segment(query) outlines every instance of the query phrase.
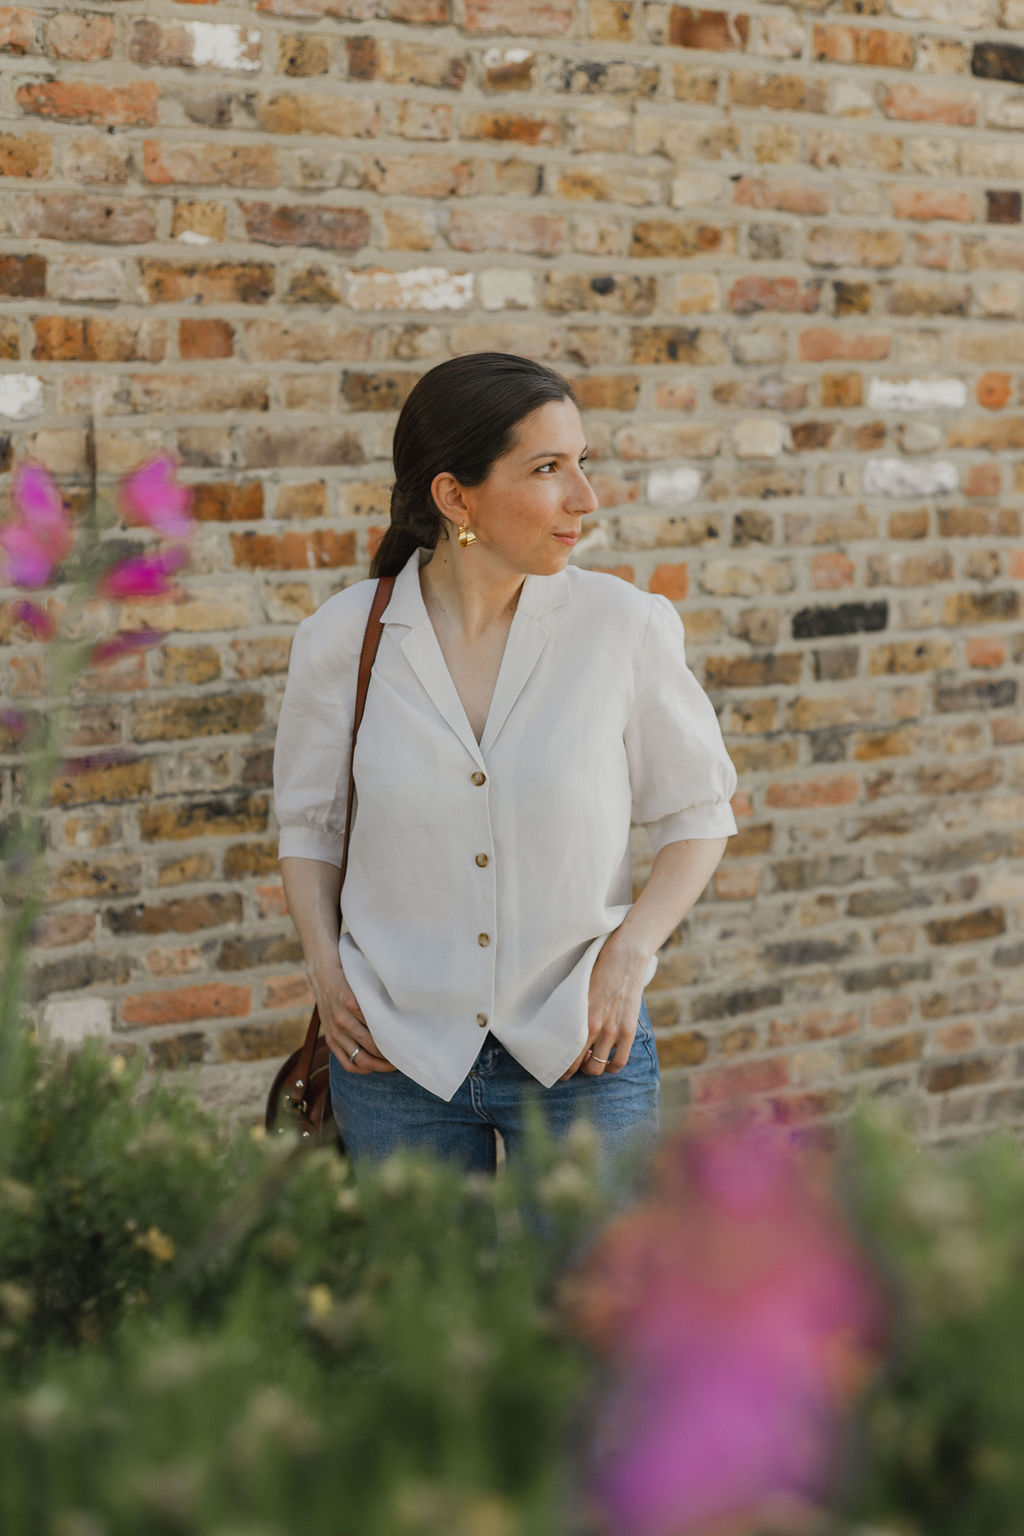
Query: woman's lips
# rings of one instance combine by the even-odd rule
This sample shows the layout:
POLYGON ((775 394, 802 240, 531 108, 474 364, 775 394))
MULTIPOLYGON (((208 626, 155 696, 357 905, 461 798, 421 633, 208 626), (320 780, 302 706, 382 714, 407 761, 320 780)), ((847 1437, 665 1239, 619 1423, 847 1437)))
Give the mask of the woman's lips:
POLYGON ((570 533, 566 534, 555 534, 554 536, 564 543, 572 547, 578 542, 580 535, 577 533, 570 533))

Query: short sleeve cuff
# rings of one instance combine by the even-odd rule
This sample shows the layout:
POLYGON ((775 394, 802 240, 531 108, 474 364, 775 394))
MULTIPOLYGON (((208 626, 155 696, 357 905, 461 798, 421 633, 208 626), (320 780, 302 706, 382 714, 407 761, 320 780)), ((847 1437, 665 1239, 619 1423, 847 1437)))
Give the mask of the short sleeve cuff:
POLYGON ((278 847, 278 858, 294 857, 318 860, 341 868, 344 845, 344 837, 307 827, 295 826, 280 828, 278 847))
POLYGON ((731 836, 739 830, 729 801, 721 801, 698 805, 648 824, 647 828, 655 855, 664 846, 673 841, 731 836))

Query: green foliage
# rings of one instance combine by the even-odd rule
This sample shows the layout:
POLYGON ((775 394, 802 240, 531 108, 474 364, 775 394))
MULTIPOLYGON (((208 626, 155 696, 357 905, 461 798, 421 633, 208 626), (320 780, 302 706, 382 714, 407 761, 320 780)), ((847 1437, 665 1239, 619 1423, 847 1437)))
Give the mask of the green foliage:
POLYGON ((514 1178, 467 1180, 443 1165, 400 1157, 355 1179, 345 1161, 240 1130, 225 1135, 185 1095, 158 1088, 141 1099, 135 1073, 112 1070, 110 1058, 91 1048, 41 1071, 20 1105, 16 1155, 0 1185, 0 1479, 0 1528, 6 1536, 113 1536, 186 1532, 387 1536, 466 1532, 466 1536, 550 1536, 570 1530, 573 1507, 568 1437, 590 1366, 559 1320, 552 1295, 560 1264, 593 1224, 592 1147, 584 1133, 560 1151, 538 1142, 541 1202, 552 1225, 548 1242, 521 1220, 524 1195, 514 1178))
POLYGON ((861 1449, 845 1504, 848 1514, 909 1536, 1014 1536, 1021 1530, 1024 1493, 1024 1158, 1020 1147, 1004 1132, 944 1152, 916 1148, 908 1126, 876 1109, 859 1113, 851 1123, 845 1158, 853 1213, 893 1286, 897 1306, 892 1356, 865 1403, 861 1449))
MULTIPOLYGON (((436 1536, 587 1536, 596 1529, 577 1470, 588 1407, 601 1384, 598 1363, 575 1342, 560 1282, 607 1215, 586 1128, 557 1148, 534 1117, 529 1126, 530 1173, 476 1179, 424 1158, 396 1157, 359 1175, 334 1155, 220 1126, 185 1093, 157 1085, 143 1093, 140 1072, 90 1045, 63 1061, 26 1046, 22 1087, 3 1107, 9 1153, 0 1178, 0 1529, 4 1536, 436 1536)), ((832 1536, 1018 1536, 1024 1491, 1024 1156, 1010 1137, 992 1137, 947 1153, 919 1149, 901 1120, 864 1104, 845 1129, 841 1161, 849 1215, 889 1280, 896 1303, 892 1354, 864 1400, 845 1486, 828 1519, 832 1536)))

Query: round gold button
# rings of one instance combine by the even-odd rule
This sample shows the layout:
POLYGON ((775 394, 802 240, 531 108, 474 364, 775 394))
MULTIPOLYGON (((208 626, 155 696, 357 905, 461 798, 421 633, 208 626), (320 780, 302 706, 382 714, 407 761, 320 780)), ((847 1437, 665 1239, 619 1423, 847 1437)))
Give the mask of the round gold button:
POLYGON ((478 770, 472 774, 472 783, 477 786, 483 785, 486 781, 486 775, 482 772, 478 770))
POLYGON ((476 865, 482 868, 487 867, 489 860, 487 853, 478 853, 475 857, 475 861, 476 865))
POLYGON ((477 942, 482 947, 487 947, 490 942, 490 938, 488 934, 484 933, 479 933, 477 942))
POLYGON ((482 1028, 486 1028, 488 1021, 487 1015, 483 1013, 478 1013, 476 1017, 477 1024, 482 1028))

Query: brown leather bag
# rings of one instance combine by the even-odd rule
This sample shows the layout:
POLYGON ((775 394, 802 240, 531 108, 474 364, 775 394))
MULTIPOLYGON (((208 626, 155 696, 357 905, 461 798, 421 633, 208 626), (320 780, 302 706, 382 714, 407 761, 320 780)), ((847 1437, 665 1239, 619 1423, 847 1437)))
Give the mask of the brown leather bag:
MULTIPOLYGON (((265 1129, 282 1135, 291 1127, 313 1145, 334 1145, 344 1154, 344 1145, 331 1110, 329 1082, 330 1049, 321 1034, 318 1008, 314 1007, 303 1045, 288 1057, 277 1072, 268 1095, 265 1113, 265 1129)), ((353 721, 344 848, 339 888, 343 888, 347 864, 354 795, 354 754, 356 737, 364 710, 371 672, 381 636, 380 619, 390 599, 395 580, 393 576, 379 579, 367 623, 360 659, 353 721)))

